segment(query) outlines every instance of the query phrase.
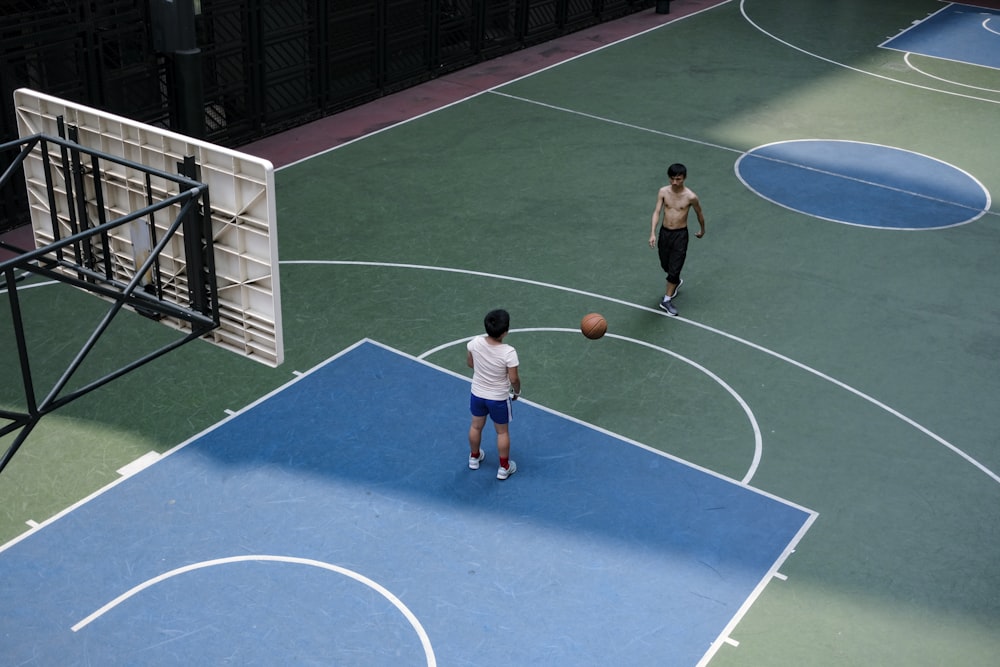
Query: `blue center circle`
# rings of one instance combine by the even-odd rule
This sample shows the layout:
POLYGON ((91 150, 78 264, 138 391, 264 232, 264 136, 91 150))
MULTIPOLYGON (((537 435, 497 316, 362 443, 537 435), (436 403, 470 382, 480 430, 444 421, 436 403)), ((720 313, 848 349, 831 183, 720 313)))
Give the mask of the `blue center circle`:
POLYGON ((736 175, 748 188, 763 198, 786 208, 825 220, 867 227, 906 230, 940 229, 974 221, 986 213, 990 205, 990 195, 983 185, 969 174, 940 160, 907 150, 861 142, 833 140, 798 140, 770 144, 751 149, 735 162, 736 175))

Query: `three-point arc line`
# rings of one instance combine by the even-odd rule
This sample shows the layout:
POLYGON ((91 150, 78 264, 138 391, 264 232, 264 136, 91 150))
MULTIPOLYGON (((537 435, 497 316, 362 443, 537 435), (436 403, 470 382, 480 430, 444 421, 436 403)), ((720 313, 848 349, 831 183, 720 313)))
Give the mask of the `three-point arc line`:
POLYGON ((141 583, 115 598, 72 626, 72 631, 76 633, 104 614, 135 595, 157 584, 174 577, 205 568, 242 562, 275 562, 299 564, 327 570, 346 576, 365 585, 379 593, 399 610, 417 633, 424 651, 428 667, 436 667, 436 659, 428 635, 414 614, 392 593, 376 582, 354 571, 332 564, 311 559, 286 556, 262 555, 244 555, 203 561, 171 570, 141 583))
MULTIPOLYGON (((670 318, 693 326, 751 348, 785 362, 849 392, 875 406, 911 426, 956 454, 992 479, 995 483, 1000 484, 1000 476, 964 451, 927 428, 884 403, 845 383, 805 364, 775 351, 735 335, 696 321, 681 317, 670 318)), ((454 273, 514 282, 576 294, 627 307, 663 315, 659 310, 612 297, 569 287, 523 278, 457 268, 400 263, 346 260, 282 260, 279 264, 296 265, 339 265, 413 269, 454 273)))

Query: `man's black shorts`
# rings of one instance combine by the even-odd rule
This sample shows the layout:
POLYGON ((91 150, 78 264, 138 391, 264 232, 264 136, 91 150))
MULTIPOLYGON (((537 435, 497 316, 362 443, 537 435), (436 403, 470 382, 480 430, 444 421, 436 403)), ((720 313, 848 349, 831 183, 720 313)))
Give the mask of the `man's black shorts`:
POLYGON ((679 284, 680 274, 685 261, 689 238, 687 227, 672 230, 661 226, 658 237, 657 246, 661 267, 667 275, 667 280, 674 284, 679 284))

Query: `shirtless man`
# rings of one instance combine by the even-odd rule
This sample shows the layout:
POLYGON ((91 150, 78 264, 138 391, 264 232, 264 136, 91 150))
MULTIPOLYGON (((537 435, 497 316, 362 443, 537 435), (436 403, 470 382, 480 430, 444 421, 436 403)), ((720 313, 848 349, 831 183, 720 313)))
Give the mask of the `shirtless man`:
POLYGON ((685 261, 688 242, 687 222, 689 210, 694 208, 701 229, 694 235, 698 238, 703 237, 705 232, 705 222, 699 199, 695 193, 685 186, 687 171, 683 164, 675 163, 668 168, 669 186, 664 186, 659 190, 655 209, 652 216, 651 232, 648 246, 657 248, 661 265, 666 274, 666 293, 659 306, 671 316, 676 316, 678 312, 672 301, 683 281, 680 276, 685 261), (662 225, 657 236, 657 227, 663 210, 662 225))

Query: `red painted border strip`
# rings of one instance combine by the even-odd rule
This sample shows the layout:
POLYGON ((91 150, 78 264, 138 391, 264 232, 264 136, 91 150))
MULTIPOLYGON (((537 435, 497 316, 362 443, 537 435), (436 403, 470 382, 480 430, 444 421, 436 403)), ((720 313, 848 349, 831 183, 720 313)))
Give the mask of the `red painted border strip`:
POLYGON ((241 151, 270 160, 276 168, 295 162, 379 130, 440 108, 524 76, 700 11, 725 3, 730 0, 672 0, 669 14, 657 14, 653 8, 564 36, 557 39, 477 64, 359 106, 241 147, 241 151))
POLYGON ((990 9, 1000 9, 1000 0, 956 0, 953 4, 965 5, 990 9))

